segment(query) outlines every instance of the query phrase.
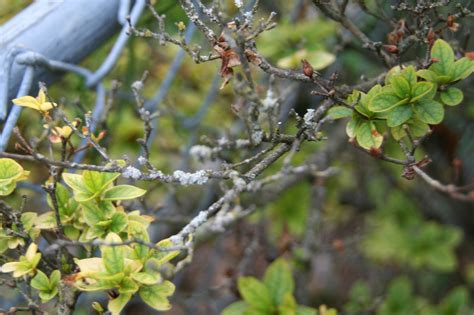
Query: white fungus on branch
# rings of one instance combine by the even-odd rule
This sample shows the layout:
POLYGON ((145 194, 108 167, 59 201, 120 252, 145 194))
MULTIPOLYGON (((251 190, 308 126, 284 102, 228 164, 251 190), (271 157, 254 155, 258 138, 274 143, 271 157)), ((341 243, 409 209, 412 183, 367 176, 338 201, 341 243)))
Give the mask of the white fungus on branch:
POLYGON ((181 184, 186 186, 187 185, 194 185, 192 184, 202 185, 206 183, 207 182, 209 178, 206 171, 202 170, 198 171, 194 173, 190 173, 179 170, 178 170, 173 173, 173 175, 174 179, 178 181, 181 184))

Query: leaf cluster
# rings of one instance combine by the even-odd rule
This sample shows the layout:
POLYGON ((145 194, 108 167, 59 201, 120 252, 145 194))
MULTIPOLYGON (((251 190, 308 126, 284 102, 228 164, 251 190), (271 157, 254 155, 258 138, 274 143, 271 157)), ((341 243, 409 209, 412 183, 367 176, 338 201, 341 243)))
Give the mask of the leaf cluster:
POLYGON ((438 38, 431 50, 433 62, 429 68, 416 71, 415 67, 411 65, 404 68, 395 67, 387 74, 384 86, 376 85, 369 90, 367 94, 356 90, 347 99, 347 104, 354 104, 354 107, 338 105, 329 110, 328 115, 335 119, 351 117, 346 129, 348 136, 352 139, 356 139, 358 144, 365 149, 377 149, 383 144, 382 132, 388 129, 395 140, 400 140, 409 135, 416 139, 422 137, 430 131, 429 125, 435 125, 441 123, 444 118, 444 105, 453 106, 460 104, 464 98, 461 90, 450 85, 466 78, 474 71, 474 61, 465 57, 455 61, 454 52, 448 43, 438 38))

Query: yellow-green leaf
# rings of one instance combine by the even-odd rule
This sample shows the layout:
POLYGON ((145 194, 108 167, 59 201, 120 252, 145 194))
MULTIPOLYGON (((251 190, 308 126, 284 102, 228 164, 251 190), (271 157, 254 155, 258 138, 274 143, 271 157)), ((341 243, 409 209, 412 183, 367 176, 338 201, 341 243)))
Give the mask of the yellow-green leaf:
POLYGON ((431 99, 422 99, 417 102, 415 107, 415 111, 419 119, 426 123, 431 124, 438 124, 443 120, 444 116, 444 109, 442 105, 438 102, 431 99))
POLYGON ((259 310, 271 313, 274 305, 269 291, 267 287, 260 281, 253 277, 240 277, 238 280, 238 288, 241 295, 246 302, 252 307, 259 310))
POLYGON ((404 123, 411 118, 413 113, 411 104, 406 104, 404 105, 398 106, 391 110, 388 115, 387 118, 387 126, 392 127, 398 126, 404 123))
POLYGON ((233 303, 228 306, 223 310, 221 315, 243 315, 248 308, 248 306, 246 302, 242 301, 238 301, 233 303))
POLYGON ((383 137, 377 130, 372 122, 368 121, 360 124, 356 131, 356 138, 359 145, 365 149, 378 148, 380 147, 383 141, 383 137))
POLYGON ((49 290, 49 278, 40 270, 38 270, 36 276, 31 280, 30 285, 34 288, 38 290, 42 290, 44 291, 49 290))
POLYGON ((139 293, 142 300, 147 304, 153 308, 159 311, 165 311, 170 309, 171 305, 168 300, 168 297, 174 293, 175 288, 174 284, 168 281, 164 281, 163 283, 155 285, 149 286, 144 286, 140 288, 139 293))
POLYGON ((268 290, 272 298, 274 305, 278 305, 283 302, 283 297, 287 294, 292 294, 294 289, 294 283, 290 267, 286 261, 282 259, 278 259, 270 265, 267 269, 264 276, 264 283, 268 290))
POLYGON ((416 74, 421 78, 425 79, 427 81, 433 82, 437 82, 437 74, 433 71, 425 69, 420 69, 422 70, 418 70, 416 74))
POLYGON ((352 109, 344 106, 335 106, 331 108, 328 111, 327 115, 334 119, 334 120, 351 116, 353 111, 352 109))
POLYGON ((132 294, 121 294, 116 298, 114 299, 109 301, 108 305, 108 309, 111 313, 113 315, 120 315, 121 312, 126 305, 130 300, 132 296, 132 294))
POLYGON ((120 176, 120 173, 113 173, 101 172, 91 171, 85 170, 82 174, 84 184, 90 192, 98 193, 102 193, 102 191, 108 187, 108 185, 112 183, 116 178, 120 176))
POLYGON ((474 71, 474 61, 466 57, 464 57, 454 63, 453 77, 453 81, 463 80, 464 79, 471 75, 474 71))
POLYGON ((427 82, 417 82, 413 87, 411 98, 410 102, 414 102, 428 95, 434 87, 433 83, 427 82))
POLYGON ((408 101, 408 98, 404 99, 401 99, 396 95, 392 92, 388 91, 390 92, 382 92, 374 96, 370 102, 368 106, 370 111, 377 112, 381 112, 389 110, 394 107, 399 105, 404 104, 408 101))
MULTIPOLYGON (((177 250, 173 251, 159 251, 155 250, 153 255, 155 263, 156 261, 157 265, 159 265, 163 264, 171 260, 178 255, 179 255, 180 251, 177 250)), ((157 243, 157 247, 165 249, 171 247, 175 246, 175 245, 172 241, 168 239, 164 239, 157 243)))
POLYGON ((132 279, 133 279, 138 282, 145 285, 152 285, 156 284, 161 281, 161 277, 159 273, 155 272, 147 273, 149 272, 140 272, 138 273, 132 273, 131 275, 132 279))
POLYGON ((139 287, 137 283, 130 277, 124 277, 121 282, 118 289, 119 289, 119 293, 126 293, 133 294, 138 291, 139 287))
POLYGON ((16 182, 23 180, 27 178, 30 172, 24 170, 22 166, 12 159, 8 158, 0 158, 0 196, 6 196, 12 193, 16 187, 16 182))
POLYGON ((406 98, 410 96, 410 84, 403 76, 399 75, 397 76, 393 76, 390 81, 393 88, 394 93, 397 95, 399 99, 403 99, 406 98))
POLYGON ((441 39, 437 39, 433 45, 431 52, 431 57, 437 60, 431 65, 429 69, 435 71, 439 75, 445 75, 451 77, 454 70, 454 58, 455 58, 453 50, 449 44, 441 39))
POLYGON ((451 87, 446 90, 441 92, 440 95, 441 101, 445 104, 451 106, 455 106, 461 103, 464 97, 463 93, 460 89, 452 87, 451 87))
MULTIPOLYGON (((103 245, 101 248, 102 257, 105 268, 109 274, 113 274, 123 272, 124 268, 124 258, 125 260, 124 250, 123 246, 112 246, 103 245)), ((121 239, 117 234, 113 233, 109 233, 104 241, 111 244, 123 243, 121 239)))
POLYGON ((119 186, 112 187, 108 189, 103 193, 102 200, 112 201, 115 200, 126 200, 138 198, 146 193, 146 190, 141 189, 137 187, 130 185, 117 185, 119 186))

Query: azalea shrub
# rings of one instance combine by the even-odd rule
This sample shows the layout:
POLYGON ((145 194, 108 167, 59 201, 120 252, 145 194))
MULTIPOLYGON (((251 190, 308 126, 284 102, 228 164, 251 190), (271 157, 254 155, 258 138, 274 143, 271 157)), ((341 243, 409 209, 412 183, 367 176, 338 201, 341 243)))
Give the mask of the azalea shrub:
MULTIPOLYGON (((182 0, 176 1, 135 1, 133 5, 146 7, 137 23, 128 17, 122 23, 129 40, 108 76, 91 86, 88 68, 96 68, 117 51, 111 40, 79 65, 34 59, 32 66, 48 71, 65 64, 62 70, 76 69, 58 81, 35 81, 27 94, 11 99, 12 110, 23 110, 5 150, 0 153, 0 273, 0 313, 65 314, 140 314, 311 315, 364 314, 465 315, 473 313, 474 256, 469 249, 473 228, 474 180, 473 143, 474 109, 472 87, 474 56, 470 35, 473 13, 467 1, 199 1, 182 0)), ((20 5, 6 9, 0 3, 0 13, 21 10, 20 5)))

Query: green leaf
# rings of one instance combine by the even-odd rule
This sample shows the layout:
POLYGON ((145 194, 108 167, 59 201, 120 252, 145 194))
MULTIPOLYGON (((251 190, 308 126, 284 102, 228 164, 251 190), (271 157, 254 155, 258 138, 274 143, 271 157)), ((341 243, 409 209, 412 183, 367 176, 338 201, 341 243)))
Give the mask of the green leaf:
POLYGON ((402 99, 410 97, 410 84, 403 76, 399 75, 397 76, 393 76, 390 81, 394 92, 399 99, 402 99))
POLYGON ((1 268, 1 272, 7 273, 9 272, 13 272, 13 276, 14 278, 18 278, 33 272, 33 268, 31 267, 30 263, 24 261, 22 262, 15 262, 5 263, 1 268))
POLYGON ((120 315, 121 312, 126 305, 130 300, 132 296, 132 294, 121 294, 116 298, 114 299, 109 301, 108 305, 108 309, 111 313, 113 315, 120 315))
POLYGON ((228 306, 222 311, 221 315, 242 315, 248 309, 248 305, 243 301, 239 301, 233 303, 228 306))
POLYGON ((12 159, 8 158, 0 158, 0 196, 6 196, 12 193, 16 187, 16 182, 28 178, 29 172, 23 170, 22 166, 12 159))
MULTIPOLYGON (((132 220, 129 215, 128 220, 128 230, 129 238, 133 237, 133 238, 141 240, 145 242, 149 242, 150 240, 147 230, 141 223, 132 220)), ((147 246, 139 244, 131 244, 134 252, 134 259, 141 260, 139 261, 144 261, 148 258, 148 254, 150 250, 147 246)))
POLYGON ((133 294, 138 291, 139 287, 137 283, 130 277, 124 277, 121 282, 118 288, 120 294, 121 293, 133 294))
POLYGON ((453 77, 453 81, 463 80, 464 79, 471 75, 474 71, 474 61, 466 57, 463 57, 454 63, 453 77))
POLYGON ((147 285, 152 285, 157 284, 160 280, 161 282, 161 277, 159 273, 154 272, 152 273, 144 272, 140 272, 138 273, 132 273, 131 276, 134 280, 142 284, 147 285))
POLYGON ((78 239, 80 235, 81 231, 80 231, 73 226, 72 225, 68 225, 64 227, 64 232, 66 236, 72 240, 78 240, 78 239))
POLYGON ((414 137, 417 138, 421 137, 427 134, 430 130, 429 125, 424 122, 418 119, 412 118, 414 119, 409 120, 406 124, 400 125, 396 127, 391 128, 391 133, 395 140, 399 140, 407 136, 406 132, 403 127, 403 125, 407 125, 409 129, 410 134, 414 137))
MULTIPOLYGON (((68 219, 70 217, 74 215, 78 208, 78 204, 75 200, 71 198, 72 196, 68 189, 61 184, 59 182, 56 187, 56 197, 58 204, 60 214, 62 220, 68 219)), ((51 199, 48 194, 48 204, 53 210, 54 208, 51 199)))
POLYGON ((63 178, 66 184, 70 187, 75 191, 85 193, 90 193, 90 192, 84 183, 82 175, 69 173, 63 173, 63 178))
POLYGON ((33 212, 25 212, 21 214, 21 221, 25 230, 26 231, 30 231, 33 227, 35 223, 36 218, 38 217, 37 213, 33 212))
POLYGON ((285 294, 282 300, 278 305, 278 314, 285 315, 295 315, 296 313, 297 304, 294 297, 291 293, 286 293, 288 294, 285 294))
POLYGON ((363 282, 364 281, 359 280, 351 287, 349 298, 349 302, 344 306, 344 310, 349 314, 357 314, 361 312, 366 309, 370 308, 371 302, 373 299, 370 289, 367 283, 363 282))
POLYGON ((41 299, 43 303, 45 303, 49 301, 54 298, 57 294, 59 289, 55 288, 49 291, 41 291, 39 292, 39 296, 41 299))
POLYGON ((93 201, 89 201, 87 202, 81 203, 81 206, 84 220, 87 225, 92 226, 100 222, 108 219, 109 217, 109 213, 107 212, 93 201))
POLYGON ((171 305, 168 300, 168 297, 174 293, 175 288, 174 284, 168 281, 164 281, 163 283, 151 286, 144 286, 140 288, 139 293, 142 300, 147 304, 153 308, 160 311, 165 311, 170 309, 171 305))
POLYGON ((40 291, 49 291, 50 289, 50 283, 49 279, 46 274, 44 274, 41 270, 37 270, 37 273, 35 277, 31 280, 30 285, 34 288, 40 291))
POLYGON ((453 81, 452 78, 452 76, 446 75, 438 75, 437 79, 437 83, 440 84, 445 84, 449 83, 453 81))
POLYGON ((102 200, 110 201, 117 200, 126 200, 138 198, 146 193, 146 190, 141 189, 137 187, 130 185, 117 185, 119 186, 112 187, 106 190, 102 196, 102 200))
POLYGON ((0 182, 0 196, 5 196, 9 195, 15 190, 16 186, 16 181, 12 180, 13 181, 4 181, 0 182))
POLYGON ((294 289, 294 283, 292 275, 289 264, 285 260, 281 259, 278 259, 270 265, 267 269, 264 276, 264 283, 268 290, 272 298, 274 305, 278 305, 282 302, 283 298, 287 293, 291 294, 294 289))
POLYGON ((89 201, 97 197, 98 193, 86 192, 79 192, 75 191, 74 194, 74 199, 78 202, 80 203, 89 201))
POLYGON ((111 218, 111 222, 109 228, 111 232, 113 232, 117 233, 121 232, 126 228, 128 223, 128 219, 127 215, 123 212, 115 212, 111 218))
POLYGON ((381 146, 383 140, 383 136, 377 131, 373 123, 369 121, 367 121, 360 124, 356 131, 356 138, 359 145, 364 148, 368 150, 372 148, 377 148, 381 146))
POLYGON ((49 280, 45 274, 38 270, 37 275, 33 278, 31 282, 31 286, 39 290, 39 295, 42 301, 43 302, 47 302, 56 296, 58 292, 58 284, 60 280, 60 270, 54 270, 51 275, 49 280), (38 280, 37 284, 35 279, 38 280), (38 279, 38 275, 40 278, 42 279, 38 279))
POLYGON ((433 71, 425 69, 420 69, 422 70, 418 70, 416 74, 421 78, 425 79, 427 81, 433 82, 437 82, 438 78, 436 73, 433 71))
POLYGON ((434 87, 433 83, 427 82, 417 82, 413 87, 412 93, 410 102, 414 102, 428 95, 434 87))
POLYGON ((445 104, 451 106, 455 106, 461 103, 464 97, 463 93, 460 89, 452 87, 451 87, 446 90, 441 92, 440 95, 441 101, 445 104))
POLYGON ((462 309, 469 304, 469 294, 467 290, 463 287, 457 287, 450 292, 441 302, 439 307, 442 315, 457 314, 462 314, 462 309))
POLYGON ((269 313, 265 311, 257 309, 253 307, 249 307, 244 311, 243 315, 269 315, 269 313))
MULTIPOLYGON (((103 262, 106 269, 109 274, 114 274, 122 272, 124 268, 124 250, 123 246, 107 246, 103 245, 105 246, 101 246, 101 250, 103 262)), ((117 234, 113 233, 109 233, 105 240, 108 243, 122 243, 121 238, 117 234)))
POLYGON ((265 285, 254 277, 240 277, 238 280, 238 288, 241 295, 246 302, 252 307, 258 310, 265 311, 269 313, 272 311, 273 307, 272 299, 269 291, 265 285))
POLYGON ((35 221, 34 226, 39 229, 51 229, 55 228, 57 224, 55 215, 53 211, 49 211, 38 216, 35 221))
POLYGON ((61 279, 61 272, 59 270, 55 270, 51 273, 50 277, 50 281, 51 287, 56 286, 58 286, 57 285, 61 279))
POLYGON ((120 173, 111 173, 91 171, 86 170, 82 172, 83 181, 85 185, 90 192, 99 193, 99 194, 113 182, 116 178, 120 176, 120 173))
POLYGON ((369 104, 369 109, 374 112, 381 112, 389 110, 394 107, 407 103, 408 99, 409 98, 401 99, 391 91, 387 92, 383 92, 378 94, 373 97, 369 104))
MULTIPOLYGON (((171 260, 178 255, 179 255, 180 251, 179 250, 173 251, 160 251, 154 250, 153 257, 158 266, 163 264, 171 260)), ((175 245, 172 241, 168 239, 164 239, 157 243, 157 247, 165 249, 171 247, 175 245)))
POLYGON ((385 85, 389 85, 392 77, 400 75, 402 71, 401 67, 398 65, 393 67, 386 73, 384 81, 385 83, 385 85))
POLYGON ((412 107, 411 105, 402 105, 395 108, 391 111, 389 113, 387 119, 387 126, 391 127, 395 127, 401 125, 411 118, 413 114, 412 107))
MULTIPOLYGON (((317 315, 317 310, 313 308, 301 305, 299 305, 297 306, 296 315, 317 315)), ((329 313, 328 315, 330 315, 329 313)))
POLYGON ((350 117, 352 114, 353 110, 347 107, 343 106, 335 106, 331 108, 328 111, 327 115, 331 117, 331 118, 335 120, 347 117, 350 117))
MULTIPOLYGON (((365 94, 361 92, 360 95, 361 95, 360 100, 356 105, 355 108, 357 112, 368 118, 371 118, 379 115, 377 115, 369 109, 369 105, 374 96, 382 92, 382 88, 383 89, 381 85, 377 84, 371 88, 367 94, 365 94)), ((351 102, 351 104, 353 103, 355 102, 351 102)))
POLYGON ((348 137, 352 139, 356 137, 356 131, 361 122, 361 119, 353 118, 354 119, 350 120, 346 126, 346 133, 348 136, 348 137))
POLYGON ((443 120, 444 116, 444 110, 442 104, 438 102, 431 99, 422 99, 417 102, 415 107, 415 111, 419 119, 428 124, 438 124, 443 120))
POLYGON ((414 66, 411 65, 407 67, 402 71, 401 70, 401 75, 406 79, 410 87, 411 87, 415 85, 417 81, 417 75, 414 66))
POLYGON ((407 278, 399 278, 391 282, 388 292, 387 296, 377 313, 382 315, 397 314, 410 314, 415 308, 415 299, 412 293, 412 286, 410 282, 407 278))
POLYGON ((18 163, 14 160, 9 158, 0 158, 0 183, 4 181, 9 181, 14 180, 22 176, 24 173, 23 167, 18 163))
POLYGON ((430 70, 434 71, 439 75, 444 75, 452 77, 452 74, 454 70, 454 60, 455 58, 453 50, 449 44, 441 39, 437 39, 433 45, 431 52, 431 57, 438 60, 430 66, 430 70))

